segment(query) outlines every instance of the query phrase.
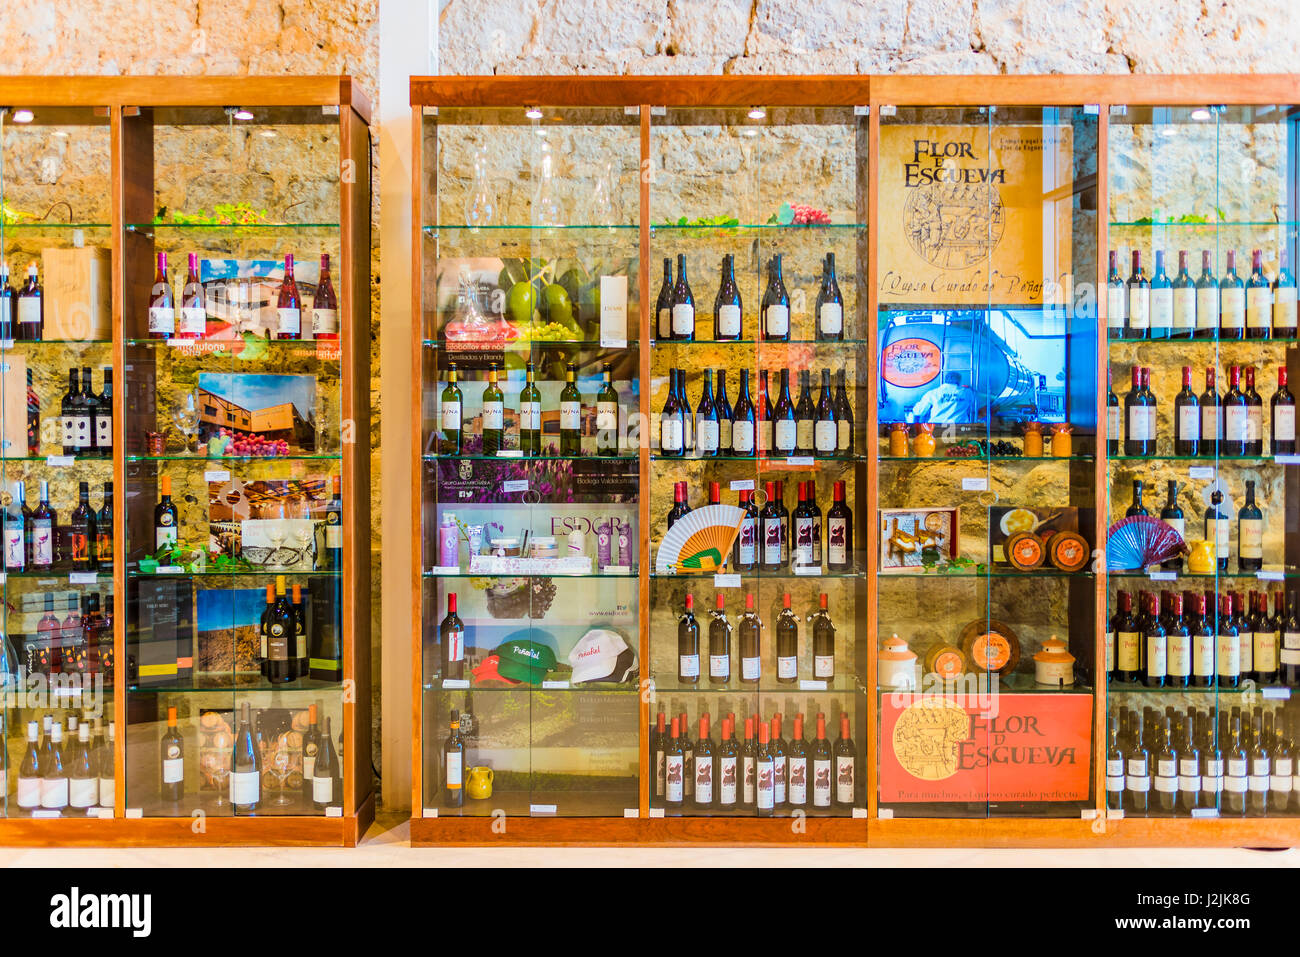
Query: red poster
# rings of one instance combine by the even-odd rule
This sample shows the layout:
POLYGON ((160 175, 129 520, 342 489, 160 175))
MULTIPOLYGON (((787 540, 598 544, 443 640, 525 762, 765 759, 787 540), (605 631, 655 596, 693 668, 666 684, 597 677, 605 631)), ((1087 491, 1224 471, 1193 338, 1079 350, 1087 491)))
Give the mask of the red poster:
POLYGON ((916 695, 891 693, 882 696, 880 802, 1062 801, 1087 800, 1089 792, 1092 697, 1084 694, 916 695))

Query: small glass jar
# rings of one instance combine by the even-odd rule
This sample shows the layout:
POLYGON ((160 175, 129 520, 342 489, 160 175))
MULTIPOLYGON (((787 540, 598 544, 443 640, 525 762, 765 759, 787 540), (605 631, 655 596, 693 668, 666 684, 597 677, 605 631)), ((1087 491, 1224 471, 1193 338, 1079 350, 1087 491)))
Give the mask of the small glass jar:
POLYGON ((1029 422, 1024 424, 1024 444, 1023 453, 1024 457, 1041 457, 1044 449, 1042 423, 1036 422, 1029 422))
POLYGON ((520 557, 520 544, 518 538, 493 538, 491 541, 491 554, 496 557, 513 558, 520 557))
POLYGON ((548 559, 554 559, 559 557, 558 547, 556 539, 551 536, 538 536, 530 540, 529 550, 531 558, 548 559))
POLYGON ((936 448, 936 441, 934 435, 934 425, 930 423, 919 423, 917 427, 917 433, 913 441, 913 454, 917 457, 932 457, 936 448))
POLYGON ((1058 458, 1069 458, 1072 454, 1072 427, 1067 423, 1056 423, 1051 426, 1051 456, 1058 458))
POLYGON ((904 457, 908 455, 908 428, 906 423, 892 423, 889 429, 889 454, 893 457, 904 457))

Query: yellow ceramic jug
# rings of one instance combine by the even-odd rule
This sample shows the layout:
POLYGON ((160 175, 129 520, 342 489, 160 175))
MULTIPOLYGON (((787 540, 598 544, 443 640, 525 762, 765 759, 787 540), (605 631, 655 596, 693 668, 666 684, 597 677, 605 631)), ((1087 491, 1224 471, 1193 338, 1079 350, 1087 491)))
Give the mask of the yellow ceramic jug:
POLYGON ((916 457, 930 457, 935 453, 936 441, 934 437, 934 425, 929 423, 917 424, 917 433, 913 441, 913 452, 916 457))
POLYGON ((469 770, 467 781, 467 792, 469 797, 473 799, 485 799, 491 797, 494 778, 493 768, 484 766, 476 766, 469 770))
POLYGON ((1198 540, 1186 542, 1189 549, 1188 564, 1188 571, 1194 574, 1208 574, 1214 570, 1216 562, 1215 542, 1207 540, 1198 540))

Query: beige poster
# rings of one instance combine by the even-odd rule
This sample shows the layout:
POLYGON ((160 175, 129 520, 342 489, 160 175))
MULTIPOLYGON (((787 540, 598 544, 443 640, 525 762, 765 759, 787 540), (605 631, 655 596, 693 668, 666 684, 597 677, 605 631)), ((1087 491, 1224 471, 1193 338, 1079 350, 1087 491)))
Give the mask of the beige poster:
POLYGON ((944 126, 902 125, 882 126, 879 196, 879 298, 880 304, 1033 306, 1068 302, 1073 198, 1072 129, 1068 126, 944 126))

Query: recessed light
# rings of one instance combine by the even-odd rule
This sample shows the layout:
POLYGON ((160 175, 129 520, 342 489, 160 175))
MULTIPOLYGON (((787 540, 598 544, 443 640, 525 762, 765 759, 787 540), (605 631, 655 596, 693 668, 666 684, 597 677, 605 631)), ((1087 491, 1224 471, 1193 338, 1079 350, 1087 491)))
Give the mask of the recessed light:
POLYGON ((60 129, 52 131, 51 135, 56 137, 67 138, 70 134, 65 130, 60 129))
POLYGON ((277 136, 277 134, 274 130, 264 129, 259 131, 259 135, 266 138, 273 138, 277 136))
POLYGON ((525 114, 527 118, 536 120, 542 118, 543 114, 540 108, 533 107, 526 110, 525 114))
POLYGON ((1211 119, 1211 112, 1205 108, 1198 108, 1193 110, 1190 115, 1193 120, 1204 121, 1211 119))
POLYGON ((1173 137, 1177 135, 1178 131, 1176 127, 1172 126, 1163 126, 1160 131, 1161 135, 1165 137, 1173 137))
POLYGON ((764 109, 759 107, 754 107, 749 110, 748 117, 753 120, 761 120, 766 117, 766 113, 764 109))
POLYGON ((235 120, 248 121, 252 120, 254 116, 252 112, 244 108, 240 108, 233 113, 235 120))
POLYGON ((34 118, 34 114, 31 109, 16 109, 13 115, 14 123, 31 123, 34 118))

